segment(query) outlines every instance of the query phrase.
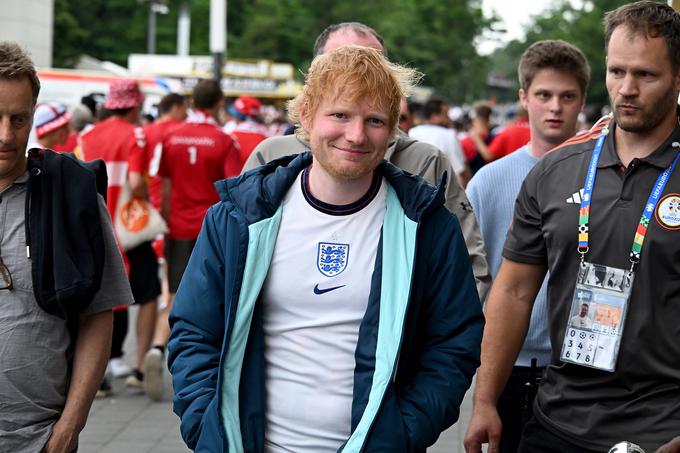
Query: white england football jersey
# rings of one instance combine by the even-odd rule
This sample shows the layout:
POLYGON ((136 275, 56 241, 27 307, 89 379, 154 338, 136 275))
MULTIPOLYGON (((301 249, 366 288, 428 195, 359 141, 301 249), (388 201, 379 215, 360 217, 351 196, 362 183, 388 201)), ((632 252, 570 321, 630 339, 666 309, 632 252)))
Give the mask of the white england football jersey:
POLYGON ((281 223, 271 265, 262 292, 266 371, 266 452, 308 453, 335 452, 350 435, 354 358, 360 325, 366 311, 372 277, 386 206, 386 183, 378 175, 366 196, 352 205, 336 207, 322 203, 312 197, 306 189, 307 169, 298 178, 284 199, 281 223))

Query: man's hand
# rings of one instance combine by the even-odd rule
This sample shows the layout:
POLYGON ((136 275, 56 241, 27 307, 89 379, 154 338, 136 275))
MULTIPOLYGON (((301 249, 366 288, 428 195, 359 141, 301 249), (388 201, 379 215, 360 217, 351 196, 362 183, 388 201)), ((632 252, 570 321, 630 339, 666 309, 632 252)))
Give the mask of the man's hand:
POLYGON ((130 186, 133 197, 148 199, 148 189, 144 175, 136 172, 130 171, 128 177, 130 186))
POLYGON ((481 445, 488 442, 488 453, 497 453, 499 450, 499 442, 502 430, 502 425, 495 406, 488 404, 475 404, 473 412, 464 440, 464 444, 466 453, 482 453, 481 445))
POLYGON ((54 426, 51 434, 43 449, 43 453, 70 453, 77 447, 78 434, 75 428, 66 426, 66 423, 62 423, 61 421, 57 421, 54 426))
POLYGON ((513 365, 524 341, 530 320, 533 303, 546 273, 546 266, 523 264, 504 259, 502 263, 491 290, 486 308, 486 321, 481 352, 481 365, 477 372, 472 417, 464 441, 467 453, 481 453, 481 443, 489 443, 488 453, 497 453, 502 426, 495 406, 511 373, 513 365))
POLYGON ((96 392, 103 378, 110 350, 113 325, 113 317, 111 309, 91 315, 81 315, 79 320, 78 335, 76 342, 71 378, 65 405, 60 417, 54 426, 51 435, 43 449, 43 453, 70 453, 75 449, 79 433, 84 428, 90 408, 96 392))
POLYGON ((680 436, 673 438, 673 439, 656 450, 656 453, 680 453, 680 436))

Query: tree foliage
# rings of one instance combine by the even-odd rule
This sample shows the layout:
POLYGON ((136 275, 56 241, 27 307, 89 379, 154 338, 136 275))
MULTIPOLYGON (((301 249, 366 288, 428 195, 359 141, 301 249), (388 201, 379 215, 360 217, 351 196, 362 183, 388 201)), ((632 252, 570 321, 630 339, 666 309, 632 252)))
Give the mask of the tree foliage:
MULTIPOLYGON (((439 0, 379 0, 366 1, 304 0, 229 0, 228 5, 228 57, 233 58, 262 58, 291 63, 303 72, 309 65, 315 37, 329 24, 346 21, 359 21, 372 26, 383 35, 392 60, 411 65, 426 74, 425 84, 453 100, 473 99, 483 93, 487 60, 477 54, 473 41, 491 24, 483 17, 479 0, 463 0, 443 3, 439 0)), ((74 64, 80 52, 126 66, 129 53, 145 53, 148 13, 148 4, 139 0, 55 0, 55 65, 68 67, 74 64)), ((209 54, 209 0, 190 0, 191 14, 191 54, 209 54)), ((178 11, 182 0, 167 0, 170 14, 157 16, 157 53, 175 54, 178 11)))

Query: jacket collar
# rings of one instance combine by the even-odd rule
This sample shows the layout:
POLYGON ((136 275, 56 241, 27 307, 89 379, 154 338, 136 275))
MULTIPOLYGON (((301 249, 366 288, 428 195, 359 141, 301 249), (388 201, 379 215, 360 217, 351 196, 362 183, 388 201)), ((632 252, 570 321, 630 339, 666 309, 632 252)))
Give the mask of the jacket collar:
MULTIPOLYGON (((217 182, 215 186, 223 202, 232 204, 245 215, 248 224, 273 216, 300 172, 311 164, 313 155, 308 151, 300 154, 282 157, 245 173, 238 177, 217 182)), ((383 161, 377 168, 394 190, 407 216, 412 220, 418 222, 433 210, 444 204, 445 184, 445 174, 437 189, 422 179, 404 172, 387 161, 383 161)))

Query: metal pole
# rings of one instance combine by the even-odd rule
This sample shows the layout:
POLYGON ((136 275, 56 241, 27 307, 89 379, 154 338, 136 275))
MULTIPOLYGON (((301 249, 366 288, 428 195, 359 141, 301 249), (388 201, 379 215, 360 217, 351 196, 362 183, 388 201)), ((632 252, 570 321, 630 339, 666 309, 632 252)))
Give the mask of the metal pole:
POLYGON ((184 56, 189 56, 190 40, 190 28, 191 24, 190 7, 188 2, 184 1, 180 6, 178 22, 177 52, 177 55, 184 56))
POLYGON ((210 7, 210 49, 213 56, 213 76, 216 81, 221 82, 223 58, 226 47, 226 9, 227 7, 226 0, 211 0, 210 7))
POLYGON ((150 0, 149 3, 148 31, 147 42, 147 54, 155 54, 156 46, 156 14, 154 10, 154 1, 150 0))
POLYGON ((213 79, 219 83, 221 83, 222 75, 222 69, 224 64, 223 53, 219 52, 212 52, 213 60, 213 79))

